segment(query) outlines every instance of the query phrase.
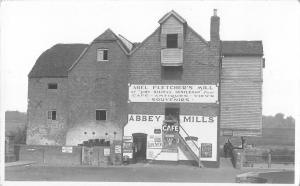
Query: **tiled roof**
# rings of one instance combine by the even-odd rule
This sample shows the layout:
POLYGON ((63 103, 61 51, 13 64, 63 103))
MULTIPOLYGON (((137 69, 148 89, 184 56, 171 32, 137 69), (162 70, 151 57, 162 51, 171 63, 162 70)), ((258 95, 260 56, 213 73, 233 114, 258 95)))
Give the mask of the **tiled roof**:
POLYGON ((83 51, 89 45, 85 44, 57 44, 52 47, 44 52, 40 55, 31 71, 28 76, 31 78, 32 77, 65 77, 68 75, 67 72, 68 68, 73 64, 83 51))
POLYGON ((107 30, 95 39, 94 38, 94 42, 100 41, 113 40, 117 40, 118 38, 113 32, 112 30, 108 28, 107 30))
POLYGON ((222 55, 227 56, 263 56, 263 48, 262 41, 222 41, 222 55))
MULTIPOLYGON (((30 77, 67 77, 68 73, 68 70, 81 54, 88 45, 86 44, 57 44, 52 47, 44 52, 37 60, 34 66, 28 76, 30 77)), ((263 49, 261 41, 222 41, 222 55, 227 56, 263 56, 263 49)), ((107 30, 107 31, 96 39, 94 41, 98 39, 102 40, 103 39, 118 39, 113 36, 115 35, 111 30, 107 30)), ((136 49, 142 43, 133 43, 133 46, 132 50, 136 49)), ((124 48, 128 49, 124 45, 124 48)), ((120 42, 122 45, 124 44, 120 42)))
POLYGON ((96 43, 94 42, 110 41, 118 41, 118 45, 119 44, 121 48, 125 50, 126 54, 130 52, 130 50, 126 45, 112 30, 108 28, 107 30, 95 39, 94 40, 93 42, 96 43))
POLYGON ((134 41, 132 50, 139 46, 141 43, 142 42, 135 42, 134 41))

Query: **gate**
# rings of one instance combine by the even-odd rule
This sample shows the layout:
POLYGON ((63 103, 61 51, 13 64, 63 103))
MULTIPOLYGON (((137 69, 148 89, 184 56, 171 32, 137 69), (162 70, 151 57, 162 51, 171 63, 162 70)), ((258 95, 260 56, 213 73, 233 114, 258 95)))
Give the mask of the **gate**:
POLYGON ((93 147, 90 147, 82 146, 82 165, 92 165, 93 155, 93 147))

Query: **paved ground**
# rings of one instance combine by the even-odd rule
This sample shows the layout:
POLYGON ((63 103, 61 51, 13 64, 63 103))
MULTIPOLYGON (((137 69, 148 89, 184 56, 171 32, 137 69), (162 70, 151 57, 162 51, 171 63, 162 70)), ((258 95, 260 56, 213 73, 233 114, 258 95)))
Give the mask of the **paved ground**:
POLYGON ((268 180, 268 183, 294 183, 294 171, 285 171, 283 172, 272 172, 264 173, 260 173, 259 176, 268 180))
POLYGON ((262 177, 267 178, 269 183, 293 183, 294 177, 294 171, 285 171, 281 173, 276 172, 268 173, 263 172, 273 171, 275 170, 253 169, 247 169, 239 170, 233 168, 229 158, 221 158, 220 168, 201 168, 184 165, 172 165, 150 164, 145 164, 139 163, 126 166, 98 167, 69 167, 47 166, 43 166, 32 164, 17 162, 13 164, 15 166, 6 166, 5 171, 5 181, 66 181, 109 182, 189 182, 212 183, 234 183, 237 175, 244 173, 251 172, 261 173, 262 177))
MULTIPOLYGON (((250 171, 248 170, 243 170, 220 168, 200 168, 182 165, 152 165, 138 164, 133 166, 107 167, 108 168, 90 167, 71 167, 29 166, 24 166, 6 167, 5 174, 5 179, 8 181, 79 181, 121 182, 189 182, 212 183, 234 183, 235 181, 236 175, 250 171)), ((280 183, 293 183, 293 172, 289 171, 282 174, 275 173, 272 175, 265 174, 264 176, 271 180, 270 183, 277 183, 276 180, 280 183)), ((262 172, 262 170, 256 170, 262 172)))

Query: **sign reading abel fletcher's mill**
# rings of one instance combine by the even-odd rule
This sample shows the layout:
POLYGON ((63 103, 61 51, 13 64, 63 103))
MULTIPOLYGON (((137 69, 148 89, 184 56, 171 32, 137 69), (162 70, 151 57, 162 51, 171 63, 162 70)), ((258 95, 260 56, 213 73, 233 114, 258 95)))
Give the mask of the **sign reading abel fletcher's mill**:
POLYGON ((139 85, 133 84, 129 86, 129 101, 134 102, 166 102, 199 103, 215 103, 218 99, 218 87, 215 85, 139 85))

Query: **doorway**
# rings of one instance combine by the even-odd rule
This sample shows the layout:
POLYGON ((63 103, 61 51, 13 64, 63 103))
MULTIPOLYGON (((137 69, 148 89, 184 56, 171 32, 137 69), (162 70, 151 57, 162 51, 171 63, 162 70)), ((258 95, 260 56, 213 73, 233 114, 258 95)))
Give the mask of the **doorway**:
POLYGON ((133 137, 133 159, 137 162, 141 162, 146 161, 146 157, 147 139, 147 134, 141 133, 136 133, 132 135, 133 137))

